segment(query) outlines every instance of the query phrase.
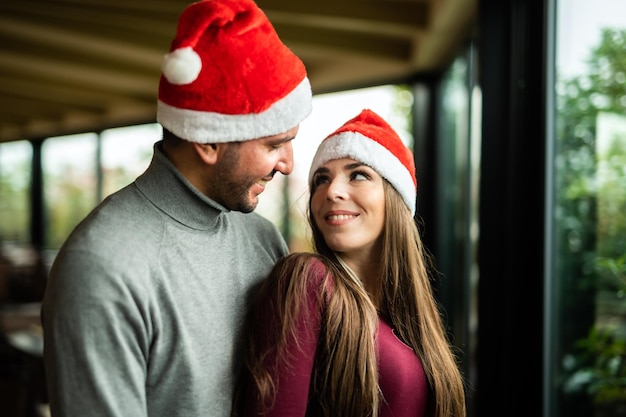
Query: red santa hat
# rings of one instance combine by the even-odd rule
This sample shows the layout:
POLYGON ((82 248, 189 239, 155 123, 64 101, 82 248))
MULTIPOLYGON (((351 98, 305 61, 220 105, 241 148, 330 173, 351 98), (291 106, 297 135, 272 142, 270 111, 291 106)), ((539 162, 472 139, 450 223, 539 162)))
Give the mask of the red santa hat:
POLYGON ((413 215, 415 215, 417 190, 417 184, 413 154, 404 144, 399 136, 388 123, 377 114, 369 109, 364 109, 359 115, 348 121, 334 132, 324 139, 318 148, 312 162, 309 174, 309 183, 311 184, 315 171, 326 162, 337 159, 348 158, 357 160, 372 168, 388 181, 401 196, 413 215))
POLYGON ((305 67, 301 60, 282 43, 267 17, 252 0, 205 0, 190 4, 180 15, 176 36, 171 45, 170 52, 164 57, 158 95, 157 121, 176 135, 188 141, 203 143, 242 141, 280 134, 294 128, 311 113, 312 93, 305 67))

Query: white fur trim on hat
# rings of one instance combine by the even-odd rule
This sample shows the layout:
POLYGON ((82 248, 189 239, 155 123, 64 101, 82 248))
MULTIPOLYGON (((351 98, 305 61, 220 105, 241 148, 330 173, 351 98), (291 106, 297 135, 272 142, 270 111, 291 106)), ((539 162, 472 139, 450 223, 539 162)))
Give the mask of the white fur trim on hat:
POLYGON ((414 216, 416 208, 416 190, 412 176, 407 169, 389 149, 375 141, 357 132, 345 131, 324 140, 320 145, 313 159, 309 174, 309 184, 311 184, 316 170, 328 161, 344 158, 349 158, 357 160, 369 166, 376 171, 392 185, 401 196, 414 216))
POLYGON ((243 141, 281 134, 300 124, 312 111, 311 88, 308 78, 304 78, 300 84, 286 96, 272 104, 268 109, 260 113, 240 114, 231 115, 212 112, 198 111, 174 107, 159 100, 157 110, 157 121, 167 129, 183 139, 193 142, 202 143, 217 143, 243 141))

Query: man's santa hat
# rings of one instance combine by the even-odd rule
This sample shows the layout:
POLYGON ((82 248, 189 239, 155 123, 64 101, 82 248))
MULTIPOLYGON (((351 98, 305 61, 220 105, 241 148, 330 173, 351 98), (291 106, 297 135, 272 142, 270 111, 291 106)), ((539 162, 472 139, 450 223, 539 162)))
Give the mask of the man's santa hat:
POLYGON ((392 185, 401 196, 414 216, 416 208, 417 186, 413 153, 404 144, 399 136, 388 123, 377 114, 369 109, 365 109, 357 116, 347 122, 323 140, 317 150, 312 162, 309 174, 309 184, 311 184, 316 170, 328 161, 344 158, 351 158, 371 167, 392 185))
POLYGON ((203 143, 242 141, 281 134, 295 127, 310 114, 312 99, 311 88, 303 62, 282 43, 267 17, 252 0, 203 0, 189 5, 180 15, 176 36, 171 45, 170 52, 164 57, 158 95, 157 121, 176 135, 188 141, 203 143))

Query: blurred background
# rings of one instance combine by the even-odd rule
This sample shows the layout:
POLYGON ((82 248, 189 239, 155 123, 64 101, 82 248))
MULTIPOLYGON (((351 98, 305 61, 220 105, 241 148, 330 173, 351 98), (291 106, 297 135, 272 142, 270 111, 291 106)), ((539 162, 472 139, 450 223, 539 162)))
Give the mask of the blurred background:
MULTIPOLYGON (((305 217, 308 167, 317 144, 343 122, 369 107, 388 119, 415 153, 419 187, 417 216, 427 248, 434 254, 440 274, 434 284, 468 382, 469 416, 615 417, 626 415, 626 3, 622 0, 315 0, 258 0, 285 43, 305 61, 314 92, 314 108, 294 142, 295 171, 288 177, 277 176, 262 195, 258 211, 278 225, 292 250, 310 250, 305 217)), ((48 271, 61 244, 80 220, 105 197, 133 181, 149 165, 153 144, 161 138, 161 128, 154 121, 160 62, 174 35, 177 18, 188 2, 176 0, 4 0, 0 5, 0 416, 47 416, 39 310, 48 271)))

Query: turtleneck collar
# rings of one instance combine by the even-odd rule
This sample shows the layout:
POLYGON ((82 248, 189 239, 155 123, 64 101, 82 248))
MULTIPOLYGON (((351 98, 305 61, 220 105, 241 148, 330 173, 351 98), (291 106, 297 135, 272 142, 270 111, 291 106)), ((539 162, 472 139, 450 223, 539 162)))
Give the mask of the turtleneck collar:
POLYGON ((148 168, 135 182, 140 191, 159 209, 176 221, 190 228, 201 230, 207 230, 217 226, 223 213, 228 213, 228 209, 202 194, 188 181, 162 152, 162 140, 154 144, 154 155, 148 168))

